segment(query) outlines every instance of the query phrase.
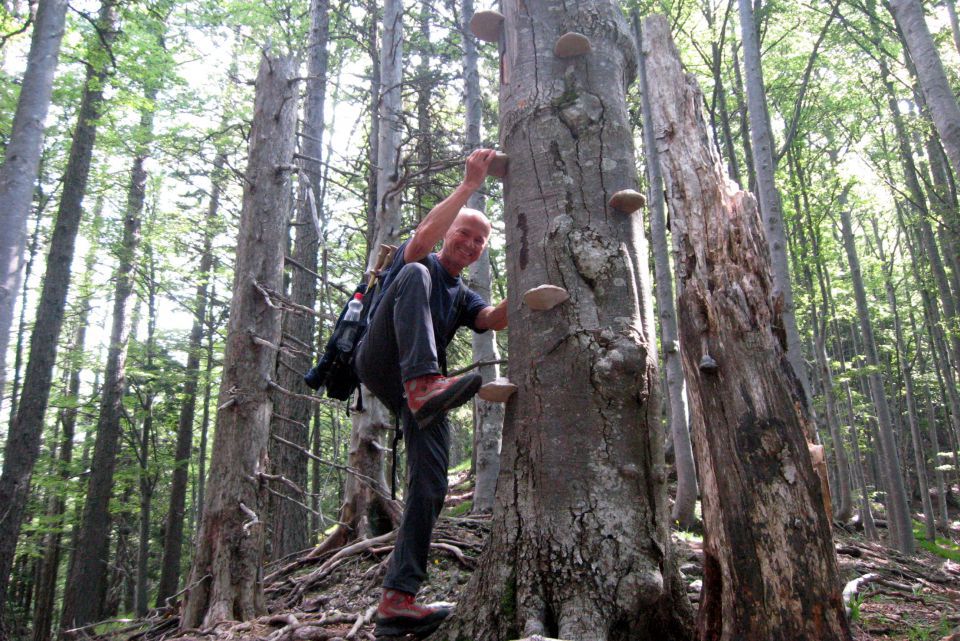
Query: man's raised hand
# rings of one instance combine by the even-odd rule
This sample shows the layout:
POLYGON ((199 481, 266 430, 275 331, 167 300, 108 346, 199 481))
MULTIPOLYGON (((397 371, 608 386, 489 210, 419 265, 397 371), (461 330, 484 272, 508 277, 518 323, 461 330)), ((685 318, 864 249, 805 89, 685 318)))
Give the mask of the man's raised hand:
POLYGON ((497 153, 491 149, 477 149, 470 154, 466 161, 465 177, 463 183, 464 185, 472 190, 478 189, 483 183, 488 171, 490 164, 497 153))

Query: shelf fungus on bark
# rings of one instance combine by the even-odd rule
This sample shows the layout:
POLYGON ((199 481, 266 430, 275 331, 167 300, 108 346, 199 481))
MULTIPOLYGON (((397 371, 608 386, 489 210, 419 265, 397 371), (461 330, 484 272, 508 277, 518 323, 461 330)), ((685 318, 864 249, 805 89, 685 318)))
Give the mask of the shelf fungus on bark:
POLYGON ((552 285, 543 285, 529 290, 523 296, 523 302, 531 309, 537 311, 545 311, 551 309, 570 298, 569 294, 565 289, 552 285))
POLYGON ((562 59, 580 56, 588 54, 592 51, 591 41, 585 35, 575 32, 568 32, 563 35, 557 40, 554 51, 555 56, 562 59))
POLYGON ((622 213, 630 214, 644 207, 646 203, 646 199, 644 195, 632 189, 625 189, 615 193, 608 202, 609 206, 622 213))
POLYGON ((718 363, 710 354, 704 353, 698 366, 701 371, 705 373, 715 373, 718 369, 718 363))
POLYGON ((482 10, 474 13, 469 24, 469 27, 474 36, 481 40, 488 42, 498 42, 501 34, 504 17, 500 12, 493 10, 482 10))
POLYGON ((507 378, 499 377, 486 384, 482 385, 477 394, 480 399, 490 402, 499 403, 504 403, 517 391, 518 386, 510 382, 507 378))
POLYGON ((503 179, 507 173, 509 162, 509 155, 497 151, 493 159, 492 159, 488 168, 488 175, 503 179))

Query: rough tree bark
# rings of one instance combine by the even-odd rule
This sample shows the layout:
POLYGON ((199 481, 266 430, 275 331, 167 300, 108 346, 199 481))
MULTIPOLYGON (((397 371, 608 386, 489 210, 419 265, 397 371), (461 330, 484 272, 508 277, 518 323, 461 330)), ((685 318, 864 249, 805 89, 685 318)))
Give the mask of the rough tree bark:
POLYGON ((775 183, 776 160, 762 72, 759 40, 754 17, 752 0, 739 0, 739 5, 744 61, 747 101, 750 123, 749 133, 753 149, 753 155, 757 184, 755 191, 764 223, 764 229, 772 261, 775 295, 782 297, 782 317, 787 343, 787 356, 802 386, 804 394, 800 401, 813 419, 803 427, 808 430, 807 439, 814 443, 819 443, 813 410, 810 382, 802 352, 795 314, 795 309, 787 255, 788 250, 780 196, 775 183))
POLYGON ((297 101, 292 58, 263 56, 258 74, 237 249, 233 297, 231 302, 212 461, 195 556, 181 611, 180 628, 211 627, 222 621, 251 618, 264 610, 260 573, 265 527, 259 517, 265 514, 267 492, 260 474, 267 472, 267 453, 273 402, 270 391, 277 355, 275 348, 281 337, 281 315, 261 290, 281 291, 287 217, 291 209, 289 169, 293 161, 297 101))
POLYGON ((960 107, 947 78, 938 52, 925 21, 922 3, 918 0, 890 0, 889 5, 892 14, 905 39, 910 55, 915 65, 920 84, 931 115, 955 174, 960 175, 960 107))
POLYGON ((905 554, 913 553, 914 544, 910 513, 893 428, 892 420, 881 375, 881 367, 874 338, 867 300, 860 271, 849 212, 844 202, 840 204, 840 214, 843 239, 852 278, 867 363, 873 369, 868 376, 871 395, 876 409, 884 475, 887 486, 887 502, 889 528, 892 545, 905 554))
POLYGON ((695 508, 698 491, 695 465, 689 430, 682 366, 680 357, 672 273, 669 262, 662 174, 660 168, 649 97, 648 77, 645 71, 645 59, 639 22, 635 19, 636 38, 641 47, 639 74, 642 98, 643 132, 649 188, 650 223, 656 283, 657 308, 659 320, 661 346, 666 374, 666 387, 669 410, 669 428, 672 436, 677 478, 677 491, 670 519, 687 531, 695 524, 695 508))
MULTIPOLYGON (((313 0, 310 4, 310 29, 304 114, 299 143, 300 166, 293 260, 304 267, 295 266, 290 277, 290 296, 293 301, 310 309, 315 307, 318 283, 316 279, 318 244, 320 237, 320 208, 324 121, 324 107, 327 77, 328 0, 313 0)), ((269 450, 272 473, 285 477, 303 491, 307 488, 308 457, 303 452, 309 448, 309 425, 314 408, 309 399, 285 395, 277 398, 270 431, 304 449, 292 448, 277 441, 271 441, 269 450)), ((297 502, 271 494, 269 507, 270 537, 270 559, 277 559, 309 547, 309 513, 301 504, 308 503, 305 494, 285 486, 274 488, 297 502)), ((309 391, 303 383, 302 374, 310 368, 313 354, 304 347, 314 345, 315 320, 312 315, 286 312, 283 321, 283 344, 290 349, 278 355, 276 378, 281 387, 304 394, 309 391)))
POLYGON ((500 640, 536 634, 576 641, 690 639, 692 616, 671 549, 666 501, 655 342, 647 328, 650 298, 642 225, 637 214, 616 211, 606 203, 616 190, 637 187, 636 167, 624 92, 635 75, 636 48, 618 5, 611 0, 595 0, 563 5, 507 0, 501 6, 505 17, 501 48, 501 146, 511 159, 504 185, 508 275, 511 354, 511 379, 521 387, 507 404, 502 457, 491 535, 456 616, 436 638, 500 640), (572 299, 546 312, 533 311, 522 303, 524 291, 546 283, 564 287, 572 299), (587 35, 593 52, 564 60, 554 55, 555 42, 568 30, 587 35))
MULTIPOLYGON (((67 0, 40 0, 37 5, 31 43, 16 109, 6 145, 3 164, 0 168, 0 200, 4 205, 0 210, 0 406, 6 381, 6 356, 15 307, 23 272, 28 220, 40 164, 44 135, 44 125, 52 94, 54 76, 64 29, 67 0)), ((5 603, 5 582, 9 569, 0 564, 0 605, 5 603)))
POLYGON ((698 620, 700 640, 760 640, 852 639, 842 604, 840 578, 819 480, 810 462, 802 388, 785 354, 786 345, 781 316, 783 301, 771 277, 771 260, 754 197, 727 180, 708 133, 702 95, 694 79, 684 73, 665 18, 658 16, 645 20, 644 29, 653 118, 670 211, 678 282, 678 307, 683 363, 687 378, 693 436, 699 461, 705 533, 704 583, 698 620), (701 366, 703 357, 709 354, 717 366, 701 366))
MULTIPOLYGON (((504 405, 500 403, 491 403, 476 397, 474 404, 474 446, 476 479, 472 510, 476 513, 491 512, 494 504, 496 484, 499 475, 504 413, 504 405)), ((482 103, 480 90, 477 44, 474 37, 467 27, 474 13, 474 0, 462 0, 462 11, 464 50, 464 71, 466 122, 466 148, 468 152, 481 146, 482 103)), ((489 250, 485 250, 477 263, 470 268, 470 286, 486 300, 491 300, 491 268, 489 250)), ((473 358, 475 362, 487 362, 500 360, 494 332, 472 335, 473 358)), ((479 371, 485 383, 499 377, 499 365, 493 364, 480 367, 479 371)), ((485 208, 485 197, 479 189, 470 196, 467 206, 482 212, 485 208)))
MULTIPOLYGON (((33 470, 39 451, 44 416, 46 412, 69 283, 75 242, 82 213, 82 206, 96 134, 96 124, 103 100, 103 87, 110 69, 89 66, 63 181, 63 188, 56 221, 51 238, 44 279, 36 314, 23 390, 14 424, 10 429, 5 453, 3 474, 0 478, 0 504, 10 506, 0 517, 0 604, 5 603, 5 592, 33 470)), ((101 7, 99 28, 108 48, 116 36, 116 9, 111 1, 101 7)))
POLYGON ((141 234, 141 219, 144 207, 147 173, 145 164, 149 154, 149 141, 152 137, 154 114, 151 106, 142 111, 137 134, 136 151, 131 170, 128 197, 123 219, 123 233, 116 270, 111 330, 90 475, 79 536, 65 592, 61 628, 82 626, 100 618, 103 597, 106 592, 111 519, 109 504, 113 491, 113 480, 121 429, 122 403, 126 385, 126 361, 129 335, 132 327, 131 308, 133 303, 134 275, 141 234))

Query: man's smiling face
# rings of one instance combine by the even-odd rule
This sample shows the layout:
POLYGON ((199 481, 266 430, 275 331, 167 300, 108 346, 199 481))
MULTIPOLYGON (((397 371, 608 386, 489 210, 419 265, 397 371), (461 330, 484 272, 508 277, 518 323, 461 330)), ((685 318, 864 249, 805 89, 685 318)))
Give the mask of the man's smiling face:
POLYGON ((478 260, 486 245, 491 229, 490 224, 482 213, 468 209, 463 209, 448 230, 445 236, 439 256, 441 262, 451 274, 456 275, 464 268, 478 260))

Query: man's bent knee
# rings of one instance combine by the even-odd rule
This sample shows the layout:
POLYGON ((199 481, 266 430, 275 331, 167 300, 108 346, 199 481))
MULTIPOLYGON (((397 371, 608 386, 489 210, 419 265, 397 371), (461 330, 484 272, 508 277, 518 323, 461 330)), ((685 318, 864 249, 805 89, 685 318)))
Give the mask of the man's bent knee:
POLYGON ((397 276, 397 280, 405 283, 410 282, 421 282, 429 288, 432 284, 432 279, 428 268, 424 265, 418 262, 405 264, 400 270, 397 276))

